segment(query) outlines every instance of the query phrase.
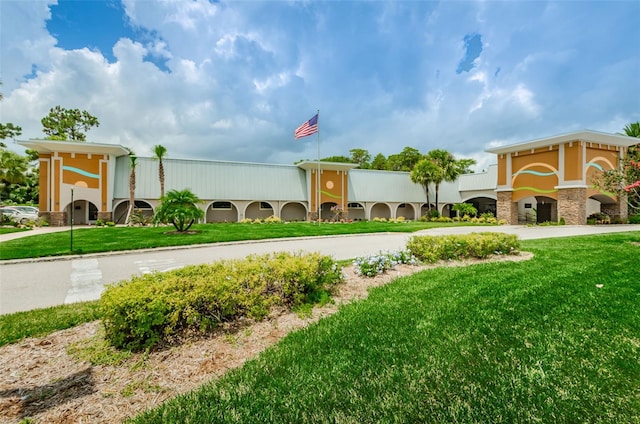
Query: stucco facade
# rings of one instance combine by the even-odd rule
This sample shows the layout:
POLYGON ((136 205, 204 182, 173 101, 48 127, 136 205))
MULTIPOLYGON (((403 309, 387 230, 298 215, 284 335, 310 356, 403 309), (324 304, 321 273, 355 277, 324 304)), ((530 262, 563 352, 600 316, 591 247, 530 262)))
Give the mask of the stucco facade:
POLYGON ((531 219, 537 221, 557 221, 563 219, 568 224, 572 225, 584 224, 588 215, 593 212, 608 211, 612 218, 627 219, 627 211, 625 200, 597 188, 593 183, 595 177, 600 173, 617 168, 629 146, 637 144, 638 140, 630 137, 587 131, 581 131, 488 150, 497 155, 498 163, 497 192, 498 192, 497 217, 513 224, 531 219))
MULTIPOLYGON (((283 165, 165 158, 163 162, 165 171, 165 190, 190 188, 201 200, 206 222, 230 222, 275 216, 288 221, 335 218, 333 207, 339 207, 349 219, 397 218, 418 219, 429 210, 425 188, 410 181, 409 173, 358 169, 355 164, 308 161, 295 165, 283 165)), ((453 204, 464 202, 473 203, 480 212, 492 212, 509 223, 565 220, 567 224, 584 224, 589 213, 603 210, 615 217, 626 218, 624 200, 595 189, 591 183, 596 174, 616 167, 628 147, 638 141, 629 137, 585 131, 488 150, 497 155, 497 163, 481 173, 462 175, 456 182, 440 184, 438 205, 431 204, 442 214, 451 216, 453 204)), ((40 140, 18 142, 40 153, 40 212, 53 225, 67 225, 72 211, 75 224, 88 224, 100 219, 124 223, 128 209, 130 164, 127 148, 118 145, 40 140)), ((135 207, 150 216, 160 202, 157 159, 138 157, 136 169, 135 207)), ((434 200, 435 187, 430 186, 430 202, 434 200)))

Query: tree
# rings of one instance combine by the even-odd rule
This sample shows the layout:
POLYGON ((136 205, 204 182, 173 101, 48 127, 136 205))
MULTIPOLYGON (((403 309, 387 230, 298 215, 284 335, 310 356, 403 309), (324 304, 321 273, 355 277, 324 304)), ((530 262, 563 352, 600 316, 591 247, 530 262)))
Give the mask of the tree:
POLYGON ((351 159, 345 156, 339 155, 335 156, 326 157, 319 160, 322 162, 332 162, 347 163, 351 163, 351 159))
POLYGON ((425 190, 428 208, 430 217, 431 213, 431 207, 429 185, 434 182, 439 170, 434 161, 428 158, 424 158, 416 164, 410 174, 410 178, 412 182, 422 185, 425 190))
POLYGON ((385 156, 381 153, 378 153, 374 158, 371 163, 371 169, 382 170, 386 170, 387 168, 387 160, 385 156))
MULTIPOLYGON (((614 194, 619 197, 626 197, 630 214, 640 212, 640 143, 629 147, 626 155, 620 162, 618 168, 599 173, 595 175, 592 181, 595 187, 614 194)), ((640 138, 640 121, 626 125, 623 129, 624 133, 618 133, 625 136, 640 138)))
POLYGON ((161 199, 161 204, 158 208, 154 217, 154 222, 158 223, 163 222, 171 222, 175 229, 179 232, 186 232, 193 224, 197 220, 204 217, 204 211, 197 206, 201 201, 197 196, 188 189, 182 190, 170 190, 165 197, 161 199))
POLYGON ((453 182, 462 174, 469 171, 470 166, 471 166, 477 162, 472 159, 468 159, 456 160, 454 156, 448 151, 441 149, 435 149, 427 153, 427 157, 434 162, 438 169, 434 176, 433 182, 435 186, 435 202, 437 207, 438 203, 439 187, 442 182, 453 182))
POLYGON ((154 148, 154 153, 155 157, 159 162, 158 171, 160 186, 160 198, 164 197, 165 185, 165 176, 163 162, 163 157, 167 154, 167 150, 164 146, 160 145, 156 145, 154 148))
POLYGON ((136 176, 135 170, 137 162, 137 158, 134 153, 131 149, 129 154, 130 164, 129 190, 129 205, 126 222, 131 224, 131 218, 134 212, 135 200, 136 176))
POLYGON ((472 204, 466 203, 457 203, 459 204, 455 204, 452 208, 453 211, 456 211, 458 217, 459 217, 461 213, 464 217, 466 215, 469 216, 476 216, 477 212, 477 210, 472 204))
POLYGON ((23 157, 5 148, 0 148, 0 182, 1 198, 8 198, 9 194, 9 187, 13 184, 18 184, 23 182, 28 168, 28 163, 25 157, 23 157))
POLYGON ((370 168, 370 162, 371 156, 369 152, 365 149, 354 148, 349 150, 350 154, 350 162, 357 163, 361 169, 366 169, 370 168))
POLYGON ((77 109, 66 109, 59 106, 50 109, 49 114, 41 120, 43 127, 43 131, 47 136, 46 138, 51 140, 72 141, 86 141, 86 136, 85 132, 94 127, 98 127, 99 123, 98 119, 90 114, 86 111, 77 109))

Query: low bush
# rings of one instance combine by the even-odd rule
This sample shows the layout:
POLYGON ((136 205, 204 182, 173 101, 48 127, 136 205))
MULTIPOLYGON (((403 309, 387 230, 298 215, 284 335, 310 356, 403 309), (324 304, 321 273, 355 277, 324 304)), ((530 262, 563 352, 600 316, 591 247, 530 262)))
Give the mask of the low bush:
POLYGON ((265 218, 264 222, 267 223, 280 223, 282 222, 280 218, 274 215, 265 218))
POLYGON ((101 309, 106 338, 114 347, 135 350, 146 349, 167 341, 185 331, 207 332, 220 323, 246 317, 258 320, 264 318, 276 304, 291 308, 316 298, 323 292, 331 291, 343 278, 341 269, 331 258, 318 253, 308 254, 275 253, 270 255, 250 256, 245 259, 222 261, 206 265, 191 266, 172 272, 143 275, 107 288, 101 298, 101 309))
POLYGON ((468 258, 478 258, 482 259, 494 255, 517 254, 519 247, 519 242, 516 236, 507 234, 486 232, 484 233, 474 233, 467 235, 429 236, 414 236, 407 242, 407 247, 413 254, 418 259, 424 262, 434 263, 440 260, 448 260, 468 258))
POLYGON ((636 215, 632 215, 628 217, 628 223, 633 224, 640 224, 640 214, 636 215))

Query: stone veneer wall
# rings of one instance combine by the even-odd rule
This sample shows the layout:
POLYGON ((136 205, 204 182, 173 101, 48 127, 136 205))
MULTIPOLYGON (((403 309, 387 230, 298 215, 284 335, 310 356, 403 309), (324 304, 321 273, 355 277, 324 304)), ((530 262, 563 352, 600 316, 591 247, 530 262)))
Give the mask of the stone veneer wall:
POLYGON ((514 225, 518 224, 518 210, 517 203, 512 201, 512 191, 498 191, 497 194, 497 209, 496 214, 498 220, 503 219, 510 225, 514 225))
POLYGON ((66 212, 41 212, 40 217, 44 219, 48 222, 50 226, 57 227, 69 225, 66 212))
POLYGON ((97 219, 99 219, 103 221, 104 222, 108 222, 113 221, 113 217, 111 212, 98 212, 97 217, 97 219))
POLYGON ((558 219, 564 218, 567 225, 582 225, 586 224, 586 219, 587 187, 582 188, 567 188, 558 190, 558 219))

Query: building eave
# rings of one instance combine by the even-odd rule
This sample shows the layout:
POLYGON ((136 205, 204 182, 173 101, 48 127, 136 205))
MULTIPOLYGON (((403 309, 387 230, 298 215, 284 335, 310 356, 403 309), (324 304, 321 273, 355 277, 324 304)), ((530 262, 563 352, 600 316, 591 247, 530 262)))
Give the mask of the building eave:
POLYGON ((533 140, 521 143, 513 144, 485 150, 486 152, 496 154, 504 154, 540 148, 567 143, 573 141, 581 141, 620 147, 629 147, 640 143, 640 139, 638 138, 615 134, 611 134, 587 130, 575 132, 539 139, 533 140))
POLYGON ((50 154, 55 152, 74 153, 101 154, 110 154, 116 157, 128 155, 130 153, 128 149, 121 145, 97 143, 48 140, 26 140, 24 141, 17 141, 17 144, 24 146, 25 148, 34 150, 41 154, 50 154))

